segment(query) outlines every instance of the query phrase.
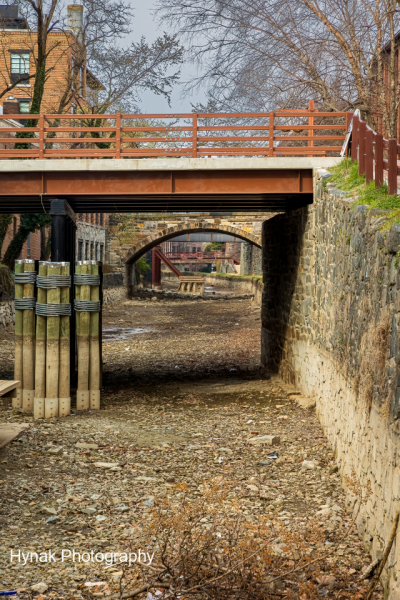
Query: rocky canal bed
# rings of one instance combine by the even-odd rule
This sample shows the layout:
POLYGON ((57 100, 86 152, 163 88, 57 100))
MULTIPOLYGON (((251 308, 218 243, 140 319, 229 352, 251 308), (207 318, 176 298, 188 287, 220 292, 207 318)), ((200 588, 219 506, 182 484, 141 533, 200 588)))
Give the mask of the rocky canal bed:
MULTIPOLYGON (((252 595, 234 596, 238 584, 227 593, 215 588, 173 595, 184 575, 163 573, 165 596, 143 590, 135 598, 269 598, 282 597, 301 600, 320 598, 363 598, 368 583, 359 578, 370 562, 358 538, 351 514, 347 512, 334 454, 319 425, 312 402, 275 377, 270 378, 259 369, 259 311, 247 301, 225 300, 211 304, 134 300, 105 312, 103 325, 147 328, 129 340, 108 340, 104 345, 105 371, 102 410, 46 421, 33 421, 31 416, 10 409, 0 413, 1 421, 26 423, 30 426, 10 444, 0 450, 1 519, 0 590, 18 589, 20 598, 40 598, 133 597, 126 594, 144 579, 150 581, 163 560, 164 536, 196 527, 202 534, 185 538, 185 569, 191 571, 196 553, 189 554, 190 544, 202 544, 217 571, 206 571, 210 581, 237 576, 237 570, 224 568, 228 538, 236 528, 234 552, 238 563, 254 546, 259 560, 250 568, 263 582, 252 595), (140 554, 142 561, 129 566, 121 558, 140 554)), ((12 361, 9 339, 4 336, 0 345, 2 355, 12 361)), ((176 559, 178 537, 170 547, 176 559)))

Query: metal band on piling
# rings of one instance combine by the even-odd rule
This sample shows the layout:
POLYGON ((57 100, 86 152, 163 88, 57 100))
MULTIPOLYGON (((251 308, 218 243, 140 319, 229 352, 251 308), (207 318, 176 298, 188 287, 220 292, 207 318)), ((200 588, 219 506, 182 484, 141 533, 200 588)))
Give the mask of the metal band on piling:
POLYGON ((77 285, 84 285, 99 286, 100 284, 100 275, 82 274, 75 274, 74 277, 74 284, 77 285))
POLYGON ((100 301, 92 301, 78 300, 74 300, 74 310, 78 312, 100 312, 101 308, 101 304, 100 301))
POLYGON ((18 299, 14 299, 14 303, 16 311, 17 310, 35 310, 36 298, 32 297, 23 297, 25 298, 18 299))
POLYGON ((18 273, 13 272, 14 278, 14 283, 17 284, 35 284, 37 275, 38 274, 34 271, 26 271, 28 272, 18 273))
POLYGON ((71 303, 48 303, 44 304, 36 303, 36 315, 45 316, 52 316, 56 317, 61 316, 71 316, 71 303))
POLYGON ((55 289, 58 287, 71 287, 71 275, 51 275, 47 276, 37 276, 37 287, 43 289, 55 289))

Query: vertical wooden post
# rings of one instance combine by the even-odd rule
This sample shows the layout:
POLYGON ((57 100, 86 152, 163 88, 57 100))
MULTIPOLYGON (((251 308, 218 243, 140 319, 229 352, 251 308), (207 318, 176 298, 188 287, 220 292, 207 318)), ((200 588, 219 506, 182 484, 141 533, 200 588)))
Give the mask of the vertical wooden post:
MULTIPOLYGON (((36 315, 36 353, 35 376, 34 416, 34 419, 45 418, 46 377, 46 328, 47 316, 36 315)), ((40 304, 47 304, 47 290, 43 288, 38 287, 37 294, 37 302, 40 304)), ((47 276, 47 267, 48 263, 45 261, 39 262, 38 276, 47 276)))
POLYGON ((121 158, 121 114, 117 114, 116 117, 116 158, 119 159, 121 158))
MULTIPOLYGON (((22 409, 28 411, 33 411, 34 402, 35 372, 35 310, 23 310, 23 386, 22 409)), ((34 298, 35 283, 28 283, 23 285, 23 298, 34 298)), ((24 272, 31 272, 35 270, 35 260, 24 259, 24 272)))
POLYGON ((45 123, 44 120, 44 115, 40 115, 39 120, 39 159, 43 159, 44 157, 44 137, 45 139, 44 128, 45 123))
MULTIPOLYGON (((20 383, 16 389, 12 393, 12 404, 13 408, 22 408, 23 369, 23 310, 15 310, 15 350, 14 373, 14 379, 20 381, 20 383)), ((15 299, 22 299, 23 297, 24 288, 23 284, 15 284, 15 299)), ((24 269, 23 260, 15 260, 15 273, 23 273, 24 269)))
MULTIPOLYGON (((89 391, 89 342, 90 320, 90 312, 86 311, 81 311, 77 320, 77 335, 78 357, 78 374, 77 397, 77 410, 86 410, 90 408, 89 391)), ((76 266, 76 274, 88 275, 91 271, 90 261, 80 261, 76 266)), ((90 285, 81 285, 78 293, 80 301, 90 301, 90 285)))
POLYGON ((193 113, 192 120, 192 157, 195 158, 197 157, 197 141, 198 143, 197 136, 198 131, 197 128, 198 117, 197 113, 193 113))
MULTIPOLYGON (((100 374, 101 370, 100 357, 100 312, 90 312, 90 350, 89 355, 90 367, 89 371, 90 375, 89 385, 90 395, 90 409, 100 410, 100 374)), ((90 285, 90 297, 91 301, 100 301, 100 285, 90 285)), ((99 275, 99 262, 96 261, 92 261, 91 270, 91 275, 99 275)))
MULTIPOLYGON (((46 387, 45 410, 45 418, 55 417, 59 415, 58 408, 59 374, 59 362, 60 350, 59 346, 60 338, 60 316, 47 316, 46 362, 46 387)), ((47 290, 47 303, 60 304, 60 287, 47 290)), ((57 262, 49 262, 47 270, 48 275, 61 275, 61 263, 57 262)))
MULTIPOLYGON (((66 315, 61 315, 60 320, 60 354, 59 377, 59 391, 58 395, 59 401, 59 417, 69 416, 71 407, 70 388, 70 317, 66 315)), ((70 289, 67 285, 60 288, 60 302, 64 304, 70 303, 70 289)), ((70 275, 70 262, 61 262, 61 275, 70 275)))
MULTIPOLYGON (((309 139, 308 144, 309 148, 314 146, 313 139, 314 135, 314 131, 313 129, 309 129, 308 135, 310 139, 309 139)), ((308 109, 310 111, 314 111, 314 100, 310 100, 309 102, 308 109)), ((308 120, 308 125, 310 126, 314 126, 314 117, 309 117, 308 120)), ((313 157, 313 153, 308 156, 313 157)))
POLYGON ((375 165, 375 187, 378 188, 383 184, 383 135, 379 133, 375 135, 375 147, 374 151, 375 165))
POLYGON ((391 195, 397 194, 397 138, 392 138, 388 140, 388 194, 391 195))
POLYGON ((358 156, 359 136, 359 119, 358 115, 353 117, 352 139, 351 154, 351 158, 352 162, 354 162, 358 160, 358 156))
POLYGON ((366 127, 366 123, 360 120, 359 127, 359 153, 358 157, 359 163, 359 175, 362 176, 365 172, 365 141, 366 127))
POLYGON ((269 156, 272 157, 274 153, 274 120, 275 116, 273 112, 271 112, 269 118, 269 156))
MULTIPOLYGON (((346 132, 348 132, 353 119, 354 113, 352 112, 347 112, 346 115, 346 132)), ((348 157, 351 151, 352 139, 353 138, 350 138, 347 145, 346 152, 346 157, 348 157)))
POLYGON ((367 129, 365 136, 365 164, 366 182, 367 184, 373 181, 373 137, 374 133, 371 129, 367 129))

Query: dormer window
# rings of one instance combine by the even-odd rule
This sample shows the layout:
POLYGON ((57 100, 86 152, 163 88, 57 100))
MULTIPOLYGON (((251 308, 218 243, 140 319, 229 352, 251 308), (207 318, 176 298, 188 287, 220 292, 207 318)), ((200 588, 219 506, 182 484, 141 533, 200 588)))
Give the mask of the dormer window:
POLYGON ((30 55, 29 51, 22 51, 20 52, 11 52, 11 82, 14 83, 25 77, 29 76, 30 72, 30 55))

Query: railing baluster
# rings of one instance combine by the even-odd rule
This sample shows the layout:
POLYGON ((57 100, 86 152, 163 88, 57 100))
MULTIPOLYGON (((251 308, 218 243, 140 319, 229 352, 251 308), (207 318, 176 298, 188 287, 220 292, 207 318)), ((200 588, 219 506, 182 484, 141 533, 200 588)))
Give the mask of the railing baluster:
POLYGON ((352 162, 354 162, 358 160, 358 156, 359 136, 359 117, 354 115, 353 120, 352 139, 351 154, 351 158, 352 162))
POLYGON ((192 156, 193 158, 197 158, 197 145, 198 141, 197 134, 198 134, 197 123, 198 116, 197 113, 193 113, 192 120, 192 156))
POLYGON ((383 183, 383 135, 379 133, 375 134, 375 147, 374 151, 375 167, 375 188, 379 188, 383 183))
MULTIPOLYGON (((310 100, 309 103, 308 110, 310 111, 314 111, 314 100, 310 100)), ((314 117, 309 117, 308 120, 308 125, 310 126, 314 126, 314 117)), ((310 138, 314 137, 314 130, 310 129, 308 134, 310 138)), ((313 147, 314 143, 312 139, 311 139, 307 142, 309 147, 313 147)), ((313 153, 308 156, 313 157, 313 153)))
POLYGON ((272 112, 269 117, 269 155, 271 158, 274 154, 274 122, 275 114, 272 112))
POLYGON ((39 120, 39 159, 43 159, 44 157, 44 115, 40 115, 39 120))
POLYGON ((371 129, 367 129, 365 136, 365 162, 366 182, 367 184, 373 181, 373 132, 371 129))
POLYGON ((388 191, 389 195, 397 194, 397 138, 392 138, 388 140, 388 191))
POLYGON ((116 117, 116 147, 115 158, 120 159, 121 157, 121 114, 117 114, 116 117))
POLYGON ((358 158, 359 162, 359 175, 362 176, 365 172, 365 144, 366 124, 364 121, 360 121, 359 124, 359 154, 358 158))

